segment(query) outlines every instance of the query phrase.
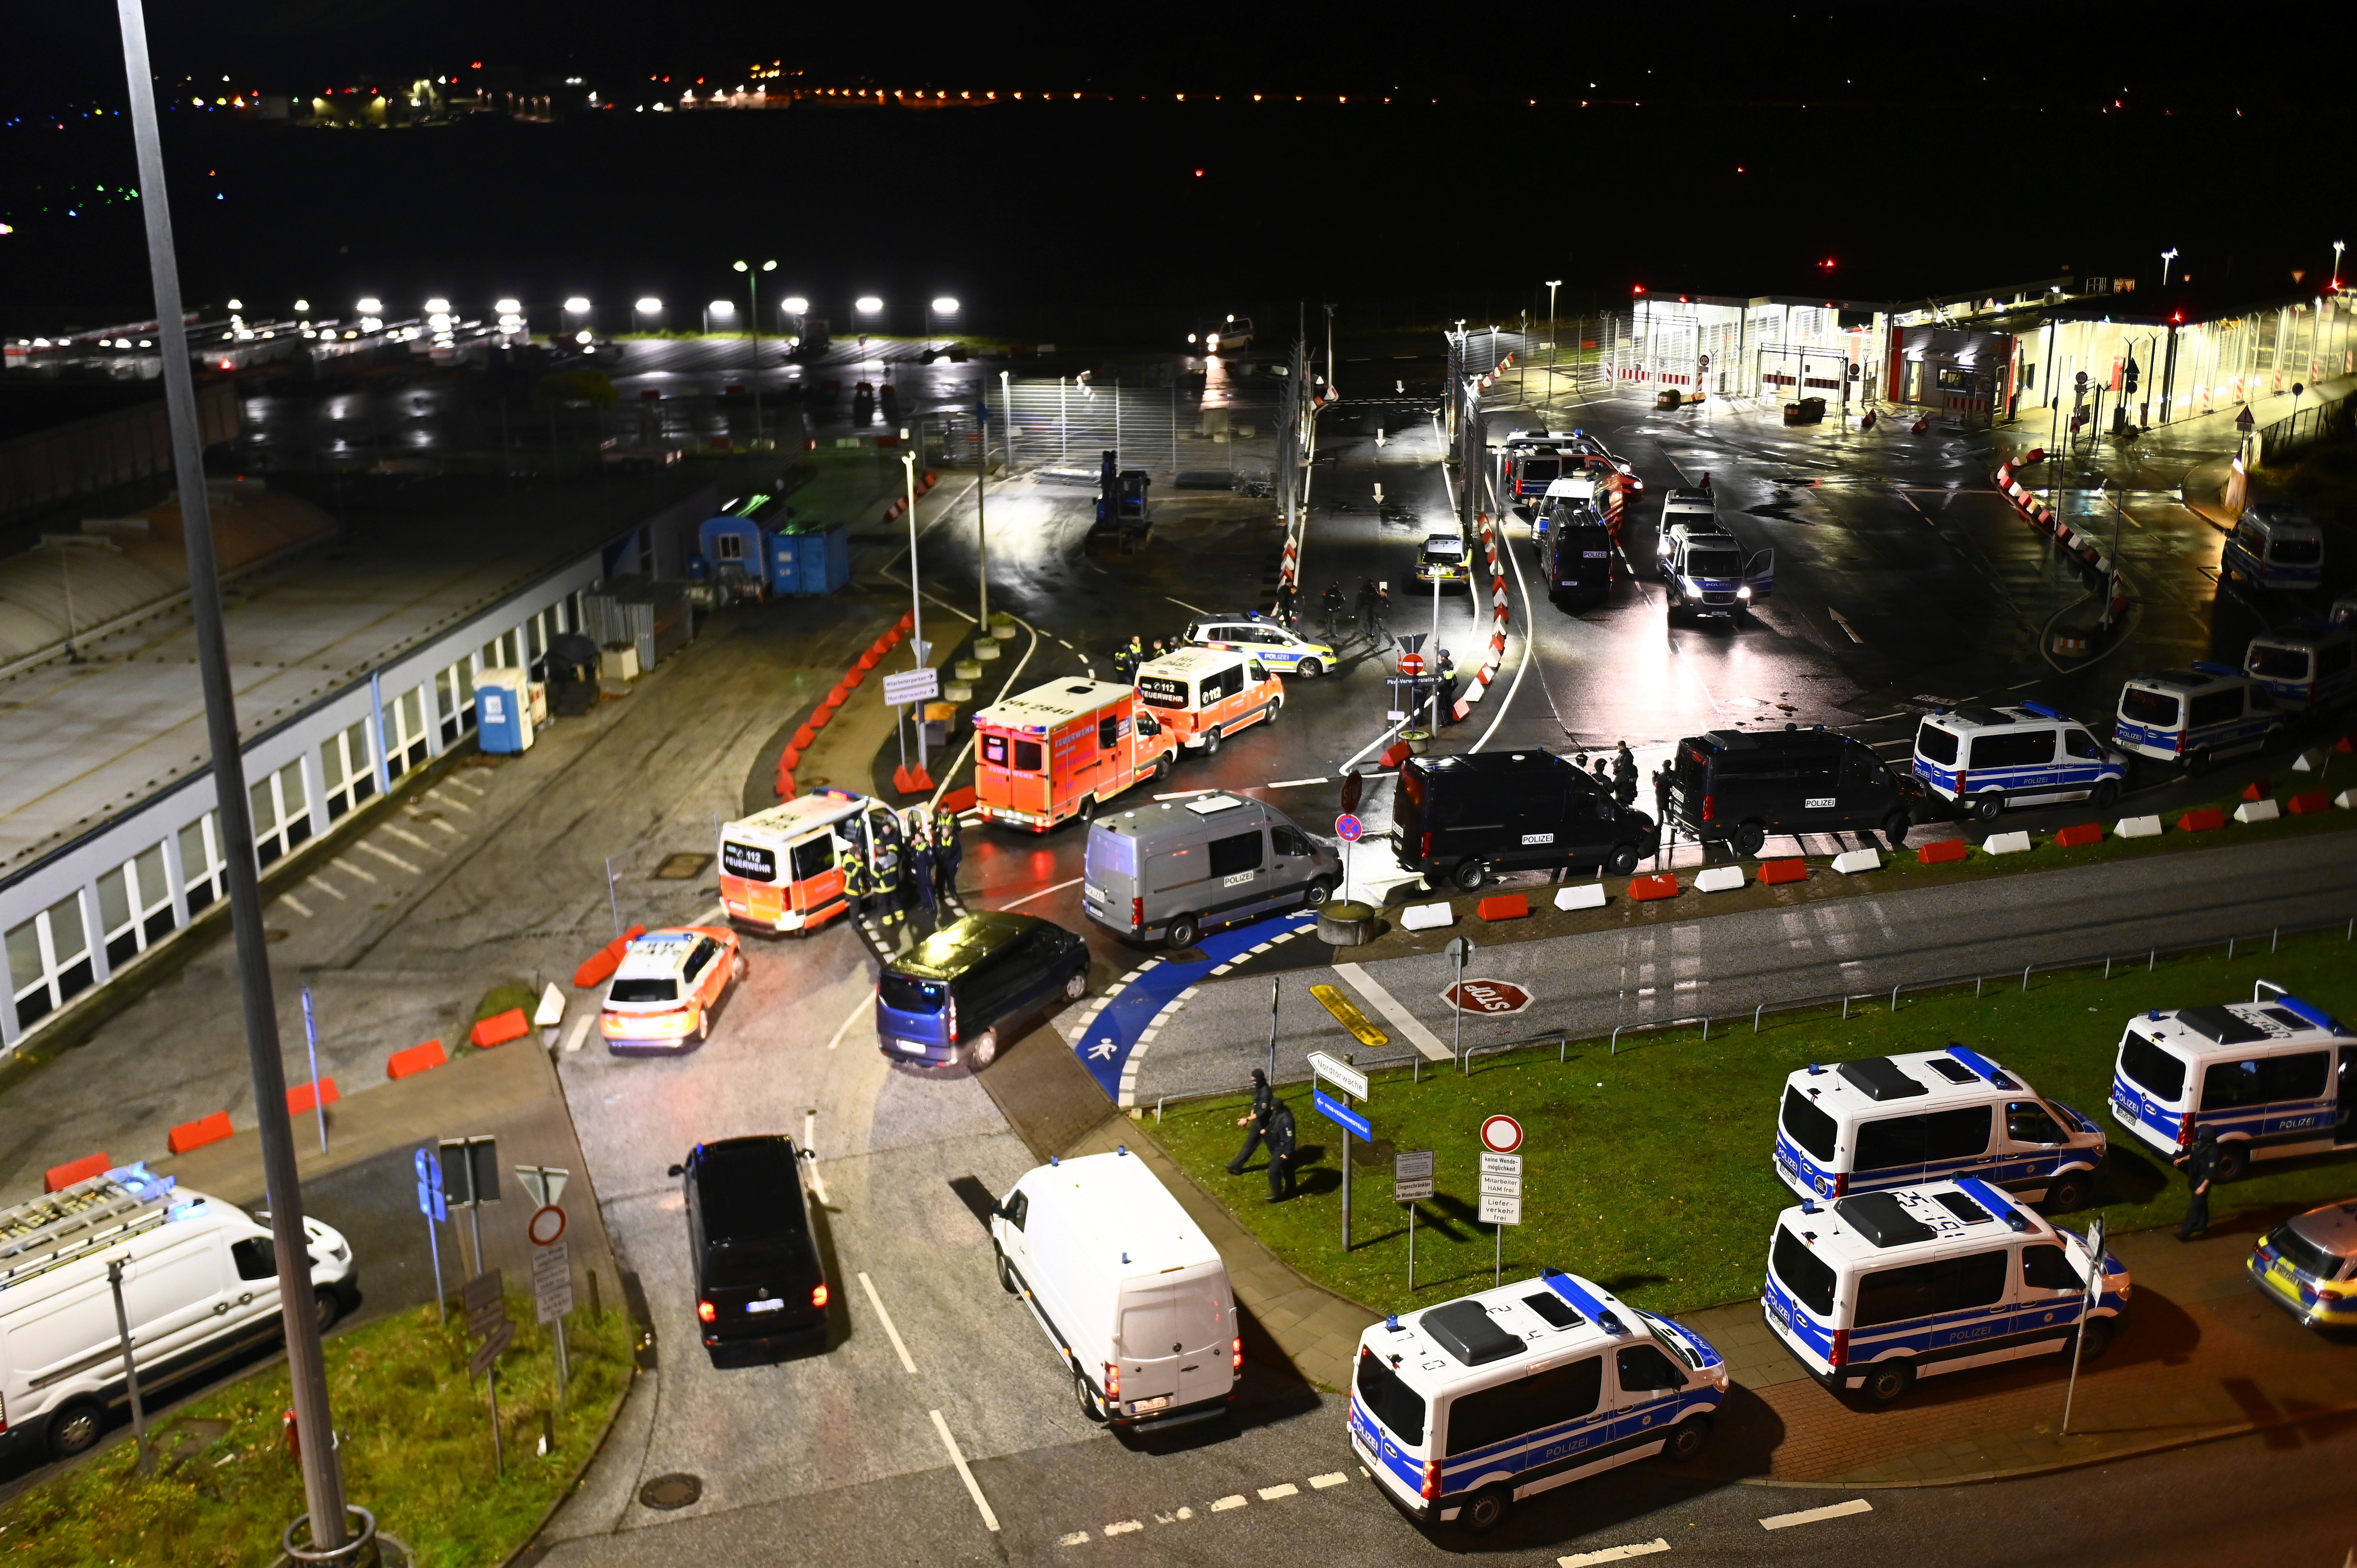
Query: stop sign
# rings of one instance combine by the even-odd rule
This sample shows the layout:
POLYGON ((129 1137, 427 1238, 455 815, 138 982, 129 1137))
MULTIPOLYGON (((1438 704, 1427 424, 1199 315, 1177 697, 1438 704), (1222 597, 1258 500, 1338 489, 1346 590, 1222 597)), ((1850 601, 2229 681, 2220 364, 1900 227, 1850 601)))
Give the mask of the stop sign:
POLYGON ((1505 1015, 1518 1013, 1527 1008, 1534 1000, 1532 993, 1517 983, 1491 979, 1469 979, 1444 988, 1440 994, 1443 1001, 1458 1011, 1478 1015, 1505 1015))

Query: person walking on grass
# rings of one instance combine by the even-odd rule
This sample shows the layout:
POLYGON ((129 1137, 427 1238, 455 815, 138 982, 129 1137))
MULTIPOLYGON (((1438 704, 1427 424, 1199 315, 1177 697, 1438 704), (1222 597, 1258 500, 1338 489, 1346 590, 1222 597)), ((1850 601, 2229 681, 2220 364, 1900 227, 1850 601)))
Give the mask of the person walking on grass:
POLYGON ((1225 1167, 1231 1176, 1239 1176, 1268 1134, 1275 1100, 1264 1070, 1255 1068, 1253 1072, 1253 1102, 1246 1114, 1237 1119, 1237 1125, 1247 1128, 1241 1151, 1225 1167))
POLYGON ((1295 1166, 1297 1137, 1294 1116, 1288 1106, 1279 1101, 1275 1102, 1269 1122, 1267 1142, 1270 1152, 1270 1163, 1268 1167, 1269 1202, 1275 1203, 1297 1196, 1295 1166))

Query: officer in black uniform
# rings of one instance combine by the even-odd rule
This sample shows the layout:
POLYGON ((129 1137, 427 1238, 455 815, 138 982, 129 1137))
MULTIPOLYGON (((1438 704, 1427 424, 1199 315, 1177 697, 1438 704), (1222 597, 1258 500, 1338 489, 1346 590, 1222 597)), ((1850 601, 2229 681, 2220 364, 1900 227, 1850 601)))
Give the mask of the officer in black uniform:
POLYGON ((1270 1163, 1268 1167, 1269 1202, 1274 1203, 1297 1196, 1295 1165, 1297 1155, 1297 1131, 1293 1113, 1288 1106, 1280 1101, 1275 1102, 1270 1115, 1266 1138, 1270 1153, 1270 1163))
POLYGON ((1247 1114, 1237 1119, 1237 1124, 1247 1128, 1242 1150, 1225 1167, 1231 1175, 1238 1176, 1268 1133, 1270 1118, 1275 1106, 1274 1095, 1264 1070, 1255 1068, 1253 1072, 1253 1103, 1247 1114))
POLYGON ((1624 739, 1618 743, 1613 763, 1614 778, 1613 794, 1618 804, 1624 808, 1632 805, 1637 794, 1638 771, 1634 757, 1624 739))
POLYGON ((2180 1242, 2201 1239, 2209 1228, 2209 1194, 2220 1164, 2220 1153, 2212 1128, 2202 1127, 2192 1148, 2173 1163, 2185 1168, 2191 1190, 2190 1205, 2176 1234, 2180 1242))

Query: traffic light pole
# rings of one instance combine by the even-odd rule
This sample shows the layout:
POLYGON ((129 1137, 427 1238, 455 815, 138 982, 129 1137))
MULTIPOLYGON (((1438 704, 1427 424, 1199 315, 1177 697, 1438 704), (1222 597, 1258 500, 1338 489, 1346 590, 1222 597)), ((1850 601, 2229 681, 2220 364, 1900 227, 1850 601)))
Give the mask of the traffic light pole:
POLYGON ((274 1251, 311 1546, 319 1552, 339 1553, 350 1540, 317 1316, 259 890, 257 865, 223 626, 221 599, 187 335, 141 0, 117 0, 188 581, 189 596, 222 850, 274 1251))

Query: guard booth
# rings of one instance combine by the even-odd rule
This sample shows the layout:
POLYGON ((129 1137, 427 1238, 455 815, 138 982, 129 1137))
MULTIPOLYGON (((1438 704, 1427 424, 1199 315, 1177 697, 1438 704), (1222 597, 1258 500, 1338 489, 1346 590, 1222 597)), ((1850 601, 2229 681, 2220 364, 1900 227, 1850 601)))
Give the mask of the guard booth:
POLYGON ((1886 381, 1891 401, 1921 407, 1953 417, 1967 429, 1987 429, 1997 416, 2009 412, 2015 392, 2016 339, 2012 334, 1923 327, 1904 327, 1893 331, 1886 381))

